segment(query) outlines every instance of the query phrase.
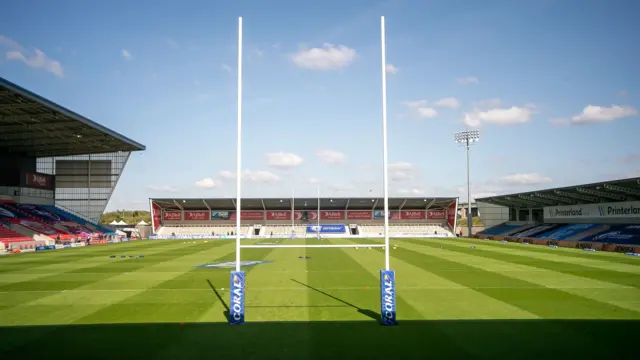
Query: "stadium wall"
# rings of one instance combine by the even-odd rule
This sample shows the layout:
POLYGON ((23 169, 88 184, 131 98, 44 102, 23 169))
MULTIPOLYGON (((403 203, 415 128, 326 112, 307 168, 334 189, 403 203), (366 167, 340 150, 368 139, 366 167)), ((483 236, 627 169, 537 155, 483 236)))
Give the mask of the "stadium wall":
POLYGON ((479 211, 482 215, 482 221, 486 228, 501 224, 510 220, 509 212, 509 208, 507 207, 484 202, 478 202, 477 204, 479 211))
POLYGON ((59 157, 38 158, 36 164, 38 173, 47 174, 55 177, 55 204, 72 211, 94 222, 98 223, 109 201, 113 191, 118 182, 130 156, 131 152, 116 152, 112 153, 95 154, 59 157))

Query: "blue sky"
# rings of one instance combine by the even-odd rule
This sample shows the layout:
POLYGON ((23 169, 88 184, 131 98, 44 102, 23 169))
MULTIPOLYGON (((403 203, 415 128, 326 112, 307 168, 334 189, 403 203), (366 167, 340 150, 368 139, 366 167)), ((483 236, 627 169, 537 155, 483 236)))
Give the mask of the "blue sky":
POLYGON ((453 142, 453 133, 468 126, 480 128, 481 139, 472 150, 472 195, 481 196, 640 175, 639 115, 640 103, 640 24, 636 18, 640 8, 638 1, 553 1, 549 0, 429 1, 326 1, 317 3, 293 1, 103 1, 4 1, 0 22, 0 75, 148 146, 146 152, 132 156, 108 208, 146 208, 148 197, 223 197, 235 195, 237 16, 244 17, 244 130, 243 143, 244 193, 248 196, 289 196, 295 186, 297 196, 314 196, 319 185, 324 196, 382 195, 382 161, 380 16, 385 15, 387 24, 389 175, 391 195, 461 196, 465 200, 465 151, 453 142))

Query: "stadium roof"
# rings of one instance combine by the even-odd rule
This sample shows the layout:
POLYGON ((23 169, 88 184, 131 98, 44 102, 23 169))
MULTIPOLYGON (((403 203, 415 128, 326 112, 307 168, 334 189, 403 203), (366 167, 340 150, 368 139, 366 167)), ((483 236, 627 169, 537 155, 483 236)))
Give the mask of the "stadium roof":
POLYGON ((640 178, 625 179, 558 188, 505 195, 480 198, 476 199, 477 202, 491 203, 497 205, 519 208, 536 208, 548 206, 554 206, 625 201, 633 201, 640 200, 640 178))
POLYGON ((144 146, 86 118, 56 104, 0 77, 0 151, 19 153, 27 156, 40 157, 78 155, 115 152, 122 151, 135 151, 146 150, 144 146))
MULTIPOLYGON (((220 210, 236 210, 235 198, 188 199, 174 198, 168 199, 150 199, 164 210, 201 210, 205 209, 220 210)), ((320 209, 325 210, 384 210, 384 198, 320 198, 320 209)), ((456 197, 415 197, 413 198, 389 198, 389 209, 421 210, 430 209, 445 209, 456 197)), ((292 198, 248 198, 242 199, 241 206, 242 210, 292 210, 292 198)), ((318 198, 295 198, 293 206, 297 210, 313 210, 318 208, 318 198)))

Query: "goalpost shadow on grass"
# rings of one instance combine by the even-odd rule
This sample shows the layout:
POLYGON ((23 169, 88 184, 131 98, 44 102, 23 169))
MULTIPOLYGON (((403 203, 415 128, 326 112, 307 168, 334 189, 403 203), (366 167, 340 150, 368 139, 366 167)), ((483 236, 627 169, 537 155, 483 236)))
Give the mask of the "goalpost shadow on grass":
POLYGON ((298 284, 306 287, 317 292, 342 303, 350 307, 356 309, 360 313, 376 321, 380 321, 380 314, 369 309, 363 309, 357 306, 323 291, 307 284, 301 282, 294 279, 289 279, 298 284))
POLYGON ((230 310, 228 305, 224 300, 213 284, 212 284, 210 280, 206 279, 209 286, 212 290, 217 298, 223 306, 226 309, 222 312, 227 322, 231 321, 230 320, 230 310))

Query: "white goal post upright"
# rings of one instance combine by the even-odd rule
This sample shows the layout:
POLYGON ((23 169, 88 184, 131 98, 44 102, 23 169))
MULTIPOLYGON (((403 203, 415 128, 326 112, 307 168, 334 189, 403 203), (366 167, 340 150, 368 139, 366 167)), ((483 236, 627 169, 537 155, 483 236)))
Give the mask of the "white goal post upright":
POLYGON ((383 142, 383 173, 384 219, 385 269, 380 271, 381 312, 381 325, 397 325, 395 272, 390 267, 389 224, 388 174, 388 148, 387 125, 387 92, 386 75, 387 71, 386 67, 386 50, 385 19, 382 15, 380 19, 381 31, 381 57, 382 91, 382 120, 383 142))
MULTIPOLYGON (((245 302, 246 280, 245 273, 241 269, 241 248, 248 248, 380 248, 384 248, 385 266, 380 272, 381 318, 381 325, 396 325, 396 297, 395 272, 390 268, 389 239, 388 167, 387 134, 387 110, 385 21, 383 15, 381 19, 382 83, 382 119, 383 141, 383 180, 384 202, 384 244, 281 244, 265 244, 241 245, 241 200, 242 170, 241 166, 242 142, 242 17, 238 17, 238 29, 237 112, 237 150, 236 184, 237 188, 236 201, 236 259, 235 270, 230 273, 230 295, 229 316, 228 320, 230 324, 241 324, 245 322, 245 302)), ((317 226, 316 231, 318 240, 321 232, 320 218, 320 188, 318 186, 317 226)), ((294 211, 295 191, 292 198, 292 231, 295 226, 295 216, 294 211)))
POLYGON ((320 230, 321 232, 320 223, 321 212, 320 207, 320 187, 318 187, 317 190, 317 203, 318 201, 317 210, 317 229, 316 227, 317 240, 321 239, 320 238, 320 230))
POLYGON ((244 323, 245 315, 245 274, 241 269, 241 215, 242 157, 241 159, 242 151, 242 47, 243 43, 242 22, 242 17, 238 17, 238 55, 237 78, 237 138, 236 161, 236 258, 235 271, 230 272, 230 300, 228 320, 230 324, 240 324, 244 323))

